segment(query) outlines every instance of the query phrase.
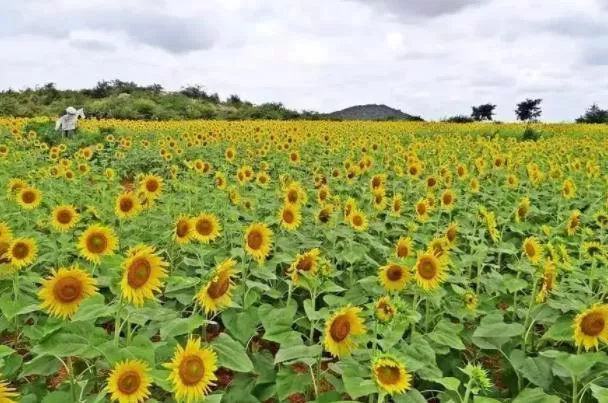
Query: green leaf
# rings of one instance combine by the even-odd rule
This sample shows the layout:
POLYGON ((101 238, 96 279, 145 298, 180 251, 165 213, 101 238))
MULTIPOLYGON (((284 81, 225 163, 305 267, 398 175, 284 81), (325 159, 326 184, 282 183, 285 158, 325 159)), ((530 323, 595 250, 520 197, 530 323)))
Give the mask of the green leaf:
POLYGON ((36 375, 46 376, 57 373, 58 370, 61 364, 59 360, 55 357, 46 355, 37 357, 23 365, 23 369, 20 375, 22 377, 36 375))
POLYGON ((519 336, 523 333, 524 329, 523 325, 516 323, 507 324, 502 322, 496 323, 484 323, 484 320, 482 320, 479 327, 473 332, 473 337, 488 338, 510 338, 514 337, 519 336))
POLYGON ((282 344, 288 345, 301 344, 302 340, 301 334, 292 330, 293 321, 297 308, 296 303, 292 301, 287 307, 278 309, 274 306, 266 304, 262 305, 258 308, 258 315, 261 321, 265 331, 264 335, 264 339, 282 344))
POLYGON ((48 394, 42 399, 42 403, 63 403, 71 401, 72 397, 70 393, 65 391, 55 391, 48 394))
POLYGON ((459 324, 454 324, 449 322, 445 320, 442 320, 431 333, 426 335, 434 342, 440 345, 447 346, 454 349, 460 350, 464 350, 465 346, 460 337, 459 334, 463 329, 463 325, 459 324))
POLYGON ((560 399, 559 397, 546 394, 542 389, 538 388, 530 389, 526 388, 514 399, 512 403, 560 403, 560 399))
POLYGON ((296 360, 302 358, 314 358, 320 356, 322 350, 321 346, 317 345, 310 346, 300 345, 295 345, 297 346, 281 347, 275 357, 274 363, 277 364, 287 361, 296 360))
POLYGON ((251 337, 255 335, 257 326, 260 323, 258 317, 256 308, 253 307, 243 311, 236 309, 229 309, 223 312, 221 316, 223 322, 231 335, 244 344, 248 342, 251 337))
POLYGON ((168 392, 172 392, 173 388, 171 382, 167 379, 171 371, 165 370, 153 369, 150 371, 153 381, 153 383, 158 386, 164 390, 168 392))
POLYGON ((199 315, 195 315, 189 318, 180 318, 174 319, 163 325, 160 329, 160 337, 164 340, 170 337, 178 336, 184 334, 190 333, 199 327, 203 326, 207 322, 199 315))
POLYGON ((102 294, 96 294, 83 301, 79 309, 73 317, 72 321, 94 321, 99 318, 106 317, 110 317, 114 315, 116 309, 116 305, 106 305, 102 294))
POLYGON ((590 369, 596 364, 606 358, 605 353, 596 352, 598 353, 571 354, 556 358, 555 362, 567 370, 571 376, 578 377, 590 369))
POLYGON ((9 347, 4 345, 0 345, 0 358, 2 358, 12 354, 16 351, 9 347))
POLYGON ((597 399, 598 403, 608 403, 608 388, 602 387, 598 385, 594 384, 591 384, 590 387, 592 394, 595 399, 597 399))
POLYGON ((552 383, 552 371, 551 373, 552 364, 552 360, 542 357, 527 357, 524 361, 521 370, 522 374, 531 382, 535 385, 541 387, 545 390, 549 390, 552 383))
POLYGON ((250 359, 247 355, 244 347, 225 333, 221 333, 211 344, 218 357, 218 365, 239 372, 252 372, 254 367, 250 359))
POLYGON ((395 403, 427 403, 427 399, 425 399, 423 395, 416 389, 412 389, 407 392, 408 393, 395 395, 392 397, 395 403))
POLYGON ((447 390, 458 391, 459 387, 461 383, 459 379, 452 377, 445 377, 443 378, 437 379, 436 382, 440 384, 446 388, 447 390))
POLYGON ((280 401, 287 401, 288 397, 295 393, 304 393, 312 383, 312 379, 310 374, 308 371, 301 373, 296 373, 289 367, 282 366, 277 373, 276 386, 277 395, 280 401))
POLYGON ((546 340, 550 340, 562 342, 568 342, 574 340, 574 334, 572 324, 572 318, 568 317, 561 317, 552 325, 542 337, 542 339, 546 340))
POLYGON ((476 403, 501 403, 501 401, 496 399, 490 398, 489 397, 475 396, 473 402, 476 403))

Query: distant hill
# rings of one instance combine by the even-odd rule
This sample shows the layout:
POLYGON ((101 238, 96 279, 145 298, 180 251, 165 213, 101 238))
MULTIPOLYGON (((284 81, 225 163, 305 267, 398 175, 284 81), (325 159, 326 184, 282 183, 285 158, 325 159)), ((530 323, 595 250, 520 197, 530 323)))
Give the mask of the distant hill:
POLYGON ((330 119, 355 120, 401 120, 422 121, 423 119, 418 116, 409 115, 397 109, 392 108, 385 105, 369 104, 365 105, 354 106, 338 111, 330 113, 324 116, 330 119))

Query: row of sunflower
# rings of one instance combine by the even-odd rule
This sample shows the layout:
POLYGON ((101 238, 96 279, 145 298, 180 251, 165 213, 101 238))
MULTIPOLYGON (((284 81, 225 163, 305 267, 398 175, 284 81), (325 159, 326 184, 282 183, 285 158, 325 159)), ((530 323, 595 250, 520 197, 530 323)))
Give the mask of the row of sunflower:
POLYGON ((399 401, 498 401, 515 398, 523 401, 591 400, 608 392, 602 370, 608 363, 602 342, 608 341, 607 272, 608 188, 606 138, 594 129, 576 137, 558 125, 546 139, 531 143, 470 135, 450 126, 391 123, 263 122, 142 122, 86 121, 84 137, 57 144, 43 143, 35 132, 23 133, 27 120, 5 120, 6 131, 0 142, 0 180, 6 190, 0 214, 0 332, 4 345, 0 352, 0 399, 38 402, 43 400, 140 402, 150 398, 159 401, 329 401, 371 399, 399 401), (114 134, 102 135, 96 131, 111 126, 114 134))

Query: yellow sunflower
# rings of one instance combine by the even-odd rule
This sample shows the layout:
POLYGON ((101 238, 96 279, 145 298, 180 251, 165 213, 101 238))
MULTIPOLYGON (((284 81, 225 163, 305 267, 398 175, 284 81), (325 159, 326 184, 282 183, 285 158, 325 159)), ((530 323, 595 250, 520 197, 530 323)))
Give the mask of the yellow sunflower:
POLYGON ((86 229, 79 239, 78 246, 80 251, 80 255, 89 261, 95 263, 99 263, 104 255, 110 255, 114 253, 118 246, 118 240, 113 229, 99 225, 93 225, 86 229))
POLYGON ((145 175, 140 182, 140 186, 141 190, 154 199, 158 198, 162 192, 163 186, 163 180, 160 176, 156 175, 145 175))
POLYGON ((131 192, 124 192, 117 197, 115 204, 115 213, 118 218, 122 220, 130 219, 134 217, 141 211, 142 207, 139 199, 135 193, 131 192))
POLYGON ((575 234, 580 225, 581 217, 581 212, 578 210, 576 210, 571 213, 567 225, 567 233, 570 237, 571 236, 575 234))
POLYGON ((17 195, 22 189, 28 187, 27 183, 23 180, 18 178, 12 178, 8 181, 7 188, 7 195, 9 199, 11 199, 17 195))
POLYGON ((575 345, 579 347, 583 346, 587 350, 598 347, 600 341, 605 343, 608 342, 608 305, 602 304, 604 305, 595 305, 576 316, 574 322, 574 335, 575 345))
POLYGON ((78 221, 80 216, 74 207, 70 205, 63 205, 57 207, 52 211, 51 216, 51 226, 57 231, 64 232, 74 227, 78 221))
POLYGON ((456 202, 456 197, 453 191, 449 189, 447 189, 442 193, 441 200, 441 204, 443 208, 447 210, 451 210, 454 206, 456 202))
POLYGON ((92 295, 97 291, 97 281, 86 272, 76 267, 71 268, 60 268, 56 271, 53 271, 51 276, 43 280, 38 295, 42 302, 41 307, 47 311, 50 315, 60 317, 64 319, 71 317, 78 309, 83 300, 92 295))
POLYGON ((596 241, 591 241, 589 242, 584 242, 582 246, 583 251, 585 256, 591 260, 595 260, 601 262, 606 261, 607 257, 606 248, 600 243, 596 241))
POLYGON ((475 310, 477 308, 478 304, 478 299, 477 295, 471 292, 466 292, 463 296, 463 300, 465 305, 467 309, 471 310, 475 310))
POLYGON ((525 198, 522 198, 517 208, 515 215, 515 219, 517 223, 524 221, 526 217, 528 214, 530 206, 530 201, 528 197, 523 197, 525 198))
POLYGON ((186 244, 190 242, 193 238, 194 234, 194 227, 192 219, 186 216, 180 216, 176 222, 173 232, 173 239, 179 244, 186 244))
POLYGON ((17 201, 21 207, 27 210, 34 209, 40 205, 42 198, 42 192, 37 189, 33 187, 23 187, 19 192, 17 197, 17 201))
POLYGON ((524 253, 530 261, 534 264, 538 263, 542 256, 542 249, 538 240, 534 237, 529 237, 524 240, 522 245, 522 249, 524 253))
POLYGON ((356 230, 359 231, 364 231, 368 228, 368 223, 367 218, 363 212, 357 209, 355 209, 350 213, 349 217, 348 215, 350 225, 356 230))
POLYGON ((401 216, 403 203, 403 199, 402 195, 398 194, 394 196, 393 197, 391 203, 391 212, 390 214, 395 217, 397 217, 401 216))
POLYGON ((200 215, 192 220, 193 224, 193 237, 200 242, 206 244, 213 241, 220 236, 220 232, 222 228, 218 217, 213 214, 209 213, 201 213, 200 215))
POLYGON ((378 386, 383 392, 391 394, 399 394, 403 393, 411 388, 412 377, 408 372, 404 364, 392 357, 387 355, 383 355, 374 359, 371 368, 372 376, 378 386))
POLYGON ((126 360, 115 365, 110 374, 108 380, 108 389, 111 394, 112 400, 122 403, 140 403, 145 401, 150 395, 149 389, 152 384, 152 379, 150 375, 150 368, 146 362, 139 360, 126 360))
POLYGON ((232 259, 227 259, 218 265, 215 269, 213 278, 205 284, 201 290, 197 293, 196 297, 199 303, 203 308, 206 314, 215 313, 232 304, 232 289, 234 285, 233 279, 238 271, 235 269, 236 261, 232 259))
POLYGON ((427 198, 423 198, 418 200, 415 204, 415 212, 417 220, 421 222, 425 222, 428 220, 430 207, 427 198))
POLYGON ((266 224, 260 223, 253 223, 246 230, 244 238, 245 244, 245 251, 260 263, 262 263, 270 253, 273 233, 271 229, 266 224))
POLYGON ((10 227, 5 222, 1 221, 0 222, 0 241, 10 241, 12 238, 12 231, 10 227))
POLYGON ((536 297, 536 302, 545 302, 548 295, 554 290, 555 286, 556 268, 554 262, 547 262, 544 266, 542 281, 541 285, 540 290, 536 297))
POLYGON ((417 284, 426 291, 438 288, 447 278, 447 274, 440 259, 432 253, 427 252, 419 254, 415 267, 415 275, 417 284))
POLYGON ((284 199, 285 203, 289 204, 298 205, 302 205, 306 203, 307 198, 306 193, 302 186, 297 182, 294 181, 289 184, 285 190, 284 195, 284 199))
POLYGON ((349 356, 358 345, 354 338, 365 334, 366 330, 363 319, 360 316, 362 309, 358 307, 346 306, 337 312, 326 322, 324 334, 324 347, 333 357, 342 357, 349 356))
POLYGON ((38 251, 38 246, 34 239, 28 238, 17 238, 12 240, 6 254, 10 260, 10 262, 14 267, 19 268, 32 264, 36 259, 38 251))
POLYGON ((226 178, 224 174, 221 172, 216 172, 214 178, 214 183, 216 187, 220 190, 224 190, 226 188, 227 184, 226 178))
POLYGON ((411 255, 413 245, 412 244, 412 239, 409 237, 400 237, 396 245, 395 249, 395 253, 397 258, 406 258, 411 255))
POLYGON ((375 307, 375 311, 376 315, 381 321, 386 322, 390 321, 397 313, 397 309, 388 296, 383 296, 376 302, 375 307))
POLYGON ((281 227, 287 231, 293 231, 297 229, 301 224, 301 220, 302 218, 300 210, 297 206, 290 204, 284 204, 279 213, 279 218, 281 227))
POLYGON ((571 199, 575 196, 576 192, 576 186, 572 179, 567 178, 569 179, 564 180, 562 187, 562 196, 566 199, 571 199))
POLYGON ((161 257, 156 254, 153 247, 145 245, 139 245, 133 249, 122 265, 123 273, 121 283, 122 296, 128 301, 136 306, 142 306, 145 299, 154 299, 154 292, 159 292, 162 286, 162 281, 167 275, 167 270, 168 264, 161 257))
POLYGON ((0 403, 13 403, 17 402, 11 398, 13 398, 19 397, 18 393, 16 393, 14 388, 9 387, 9 383, 3 380, 0 380, 0 403))
POLYGON ((333 209, 332 205, 327 204, 321 208, 317 211, 316 216, 317 221, 321 223, 322 224, 326 224, 330 222, 333 209))
POLYGON ((184 400, 189 403, 200 400, 210 392, 212 387, 217 379, 215 372, 217 369, 217 357, 212 348, 208 347, 201 348, 201 342, 199 338, 191 339, 188 340, 185 349, 178 345, 171 362, 164 365, 170 370, 168 380, 172 383, 174 392, 177 400, 184 400))
POLYGON ((344 205, 344 216, 347 221, 349 219, 352 212, 357 210, 357 207, 356 200, 352 198, 349 198, 344 205))
POLYGON ((451 222, 448 227, 445 234, 445 237, 448 241, 451 246, 455 245, 457 241, 458 233, 458 224, 455 222, 451 222))
POLYGON ((411 275, 408 270, 404 267, 395 263, 393 263, 380 267, 378 275, 381 285, 388 291, 399 291, 403 289, 411 278, 411 275))
POLYGON ((299 283, 299 275, 305 272, 313 277, 316 273, 318 268, 318 259, 320 255, 320 251, 317 247, 308 251, 303 254, 298 254, 296 258, 289 268, 289 272, 291 273, 291 278, 294 283, 297 284, 299 283))

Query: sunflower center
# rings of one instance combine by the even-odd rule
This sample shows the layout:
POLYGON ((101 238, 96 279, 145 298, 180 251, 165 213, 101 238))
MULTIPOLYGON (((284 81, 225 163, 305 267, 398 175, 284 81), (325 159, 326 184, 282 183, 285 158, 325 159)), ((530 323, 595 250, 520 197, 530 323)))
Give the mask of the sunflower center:
POLYGON ((377 195, 376 194, 375 199, 376 204, 378 204, 382 203, 383 199, 383 196, 381 195, 377 195))
POLYGON ((351 327, 349 319, 346 315, 341 315, 336 317, 333 322, 330 328, 330 334, 333 340, 340 342, 347 338, 350 333, 350 329, 351 327))
POLYGON ((436 185, 436 181, 435 178, 429 178, 429 180, 427 182, 428 187, 432 187, 436 185))
POLYGON ((118 388, 123 394, 130 395, 135 393, 139 388, 141 384, 141 380, 139 374, 135 371, 128 371, 122 374, 118 380, 118 388))
POLYGON ((416 211, 419 215, 423 215, 426 214, 426 205, 423 203, 419 203, 416 207, 416 211))
POLYGON ((247 242, 249 247, 254 250, 259 250, 263 243, 263 235, 258 231, 253 231, 247 235, 247 242))
POLYGON ((289 210, 285 210, 282 214, 283 221, 287 223, 288 224, 290 224, 294 222, 294 217, 295 219, 293 212, 289 210))
POLYGON ((605 326, 605 321, 601 314, 597 313, 590 313, 583 318, 581 325, 581 329, 585 335, 590 336, 597 336, 604 330, 605 326))
POLYGON ((426 280, 429 280, 434 278, 436 274, 436 267, 434 263, 434 262, 429 259, 423 259, 418 266, 418 272, 420 276, 426 280))
MULTIPOLYGON (((329 215, 329 211, 326 209, 324 209, 320 211, 319 216, 319 220, 323 223, 327 223, 329 220, 330 216, 329 215)), ((358 225, 360 225, 359 223, 358 225)))
POLYGON ((393 210, 396 211, 400 211, 401 209, 401 202, 397 200, 395 200, 393 204, 393 210))
POLYGON ((385 366, 378 367, 376 370, 377 377, 381 384, 386 385, 393 385, 398 383, 400 379, 400 372, 398 367, 390 366, 385 366))
POLYGON ((453 200, 452 195, 448 194, 445 194, 443 197, 443 202, 445 205, 449 205, 451 204, 453 200))
POLYGON ((151 274, 152 268, 150 263, 147 259, 141 258, 136 258, 131 264, 128 268, 127 281, 130 287, 137 289, 145 285, 149 279, 151 274))
POLYGON ((534 247, 535 246, 530 243, 526 243, 525 248, 525 249, 527 256, 532 257, 533 257, 536 255, 536 251, 534 247))
POLYGON ((134 205, 133 200, 129 198, 122 198, 120 201, 120 210, 123 212, 128 212, 132 210, 134 205))
POLYGON ((87 247, 90 252, 100 254, 98 253, 103 253, 106 249, 108 244, 108 240, 103 234, 99 233, 94 233, 89 236, 87 240, 87 247))
POLYGON ((190 227, 189 222, 186 220, 181 220, 177 223, 176 228, 176 233, 179 238, 183 238, 184 237, 188 234, 190 227))
POLYGON ((179 366, 179 375, 181 380, 183 384, 187 386, 191 386, 195 385, 201 381, 205 375, 205 369, 203 360, 197 356, 190 355, 183 358, 179 366))
POLYGON ((306 256, 298 260, 296 267, 300 271, 309 271, 312 269, 314 262, 312 258, 308 256, 306 256))
POLYGON ((372 187, 374 188, 378 188, 381 184, 381 179, 377 177, 374 177, 372 183, 372 187))
POLYGON ((158 190, 159 185, 157 181, 153 180, 148 180, 146 183, 146 189, 150 192, 154 192, 158 190))
POLYGON ((34 202, 36 198, 34 192, 29 191, 25 191, 22 195, 22 201, 27 204, 30 204, 34 202))
POLYGON ((64 303, 70 303, 78 300, 81 296, 83 290, 81 281, 75 277, 61 277, 56 283, 53 289, 53 293, 56 299, 64 303))
POLYGON ((450 242, 452 242, 456 239, 457 233, 455 228, 450 228, 447 232, 447 237, 450 242))
POLYGON ((198 220, 196 224, 196 229, 199 234, 206 236, 211 234, 213 230, 213 225, 209 220, 203 219, 202 220, 198 220))
POLYGON ((405 245, 398 245, 397 252, 397 256, 400 258, 407 257, 407 256, 409 252, 409 248, 405 245))
POLYGON ((298 194, 297 190, 293 190, 293 189, 289 191, 287 197, 290 203, 296 203, 298 200, 298 194))
POLYGON ((14 245, 12 249, 12 253, 13 257, 18 259, 22 259, 28 256, 29 254, 29 248, 27 244, 19 242, 14 245))
POLYGON ((386 273, 388 279, 394 282, 399 281, 403 276, 403 271, 401 267, 396 265, 391 265, 388 269, 386 273))
POLYGON ((4 242, 0 242, 0 264, 9 263, 10 261, 10 259, 4 255, 8 250, 10 246, 8 243, 4 242))
POLYGON ((212 281, 208 289, 207 288, 207 293, 212 299, 216 299, 221 297, 226 294, 229 288, 230 284, 230 277, 227 275, 221 275, 216 281, 212 281))
POLYGON ((579 218, 577 217, 573 217, 570 222, 570 228, 576 228, 578 226, 579 222, 579 218))
POLYGON ((325 200, 327 197, 327 192, 325 191, 321 191, 319 195, 319 197, 321 200, 325 200))
POLYGON ((363 220, 361 216, 359 215, 355 215, 353 218, 353 224, 356 226, 362 226, 363 222, 363 220))

